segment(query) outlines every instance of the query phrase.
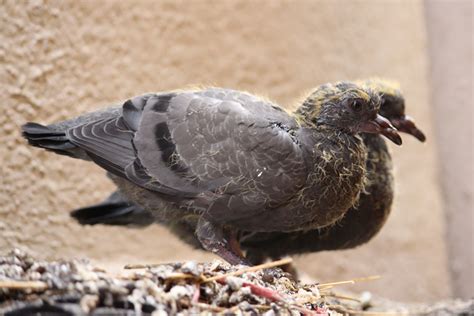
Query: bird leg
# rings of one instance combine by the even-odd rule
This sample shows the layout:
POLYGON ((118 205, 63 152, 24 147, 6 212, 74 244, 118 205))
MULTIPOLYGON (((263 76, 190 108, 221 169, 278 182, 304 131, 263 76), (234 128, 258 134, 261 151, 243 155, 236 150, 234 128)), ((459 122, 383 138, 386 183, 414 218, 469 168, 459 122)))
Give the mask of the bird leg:
POLYGON ((268 256, 264 254, 263 251, 255 249, 250 249, 246 251, 246 259, 253 265, 258 265, 262 264, 266 261, 267 257, 268 256))
POLYGON ((198 222, 196 229, 196 236, 201 243, 203 248, 216 254, 226 261, 233 265, 250 265, 250 263, 244 258, 235 234, 229 230, 225 231, 222 226, 213 223, 201 217, 198 222))

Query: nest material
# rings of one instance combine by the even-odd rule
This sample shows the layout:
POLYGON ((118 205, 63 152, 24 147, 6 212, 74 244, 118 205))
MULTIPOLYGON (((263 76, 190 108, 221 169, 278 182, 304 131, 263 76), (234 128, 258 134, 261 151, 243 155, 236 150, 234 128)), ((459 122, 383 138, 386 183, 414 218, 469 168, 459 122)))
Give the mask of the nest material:
POLYGON ((293 315, 308 314, 327 314, 327 308, 320 295, 317 287, 299 285, 291 279, 290 275, 277 268, 267 269, 236 267, 217 260, 211 263, 196 263, 192 261, 157 265, 139 270, 129 270, 118 276, 112 276, 103 270, 92 267, 87 260, 38 261, 17 249, 0 258, 0 314, 11 315, 38 313, 50 313, 106 315, 142 314, 165 315, 182 313, 182 315, 202 313, 230 313, 269 314, 280 313, 293 315))
MULTIPOLYGON (((148 266, 129 266, 122 275, 114 276, 101 269, 93 268, 87 260, 38 261, 17 249, 0 258, 0 315, 23 315, 27 314, 48 315, 176 315, 217 314, 240 315, 304 315, 375 314, 363 310, 370 307, 369 300, 334 294, 331 287, 342 284, 355 282, 355 280, 322 284, 306 285, 294 281, 289 274, 275 267, 287 263, 292 259, 283 260, 255 267, 232 266, 217 260, 210 263, 196 263, 192 261, 148 266)), ((392 307, 390 315, 403 311, 392 307)), ((470 306, 462 305, 470 311, 474 311, 472 301, 470 306)), ((388 312, 376 312, 379 316, 388 312)))

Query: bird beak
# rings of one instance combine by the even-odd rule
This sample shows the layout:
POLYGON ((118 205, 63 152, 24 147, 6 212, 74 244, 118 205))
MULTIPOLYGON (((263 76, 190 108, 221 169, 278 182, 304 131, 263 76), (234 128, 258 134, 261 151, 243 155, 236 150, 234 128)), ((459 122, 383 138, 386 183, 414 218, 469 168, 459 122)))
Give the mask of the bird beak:
POLYGON ((413 136, 419 140, 419 141, 424 142, 426 139, 426 137, 422 131, 417 128, 412 118, 404 115, 399 118, 393 119, 391 121, 392 124, 401 132, 407 133, 413 136))
POLYGON ((360 126, 360 130, 361 132, 382 134, 383 135, 393 142, 398 145, 402 145, 402 140, 395 127, 391 124, 389 120, 382 116, 378 114, 375 118, 367 122, 360 126))

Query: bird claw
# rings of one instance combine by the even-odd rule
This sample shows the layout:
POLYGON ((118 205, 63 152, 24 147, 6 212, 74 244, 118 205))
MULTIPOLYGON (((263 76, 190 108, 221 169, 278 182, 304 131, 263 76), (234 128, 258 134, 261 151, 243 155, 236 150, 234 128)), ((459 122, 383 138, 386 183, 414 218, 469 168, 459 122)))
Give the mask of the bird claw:
POLYGON ((214 253, 232 265, 245 265, 250 266, 251 264, 244 258, 237 240, 235 239, 235 235, 229 232, 226 234, 221 226, 219 226, 201 217, 198 222, 196 229, 196 233, 197 237, 204 249, 205 249, 214 253))

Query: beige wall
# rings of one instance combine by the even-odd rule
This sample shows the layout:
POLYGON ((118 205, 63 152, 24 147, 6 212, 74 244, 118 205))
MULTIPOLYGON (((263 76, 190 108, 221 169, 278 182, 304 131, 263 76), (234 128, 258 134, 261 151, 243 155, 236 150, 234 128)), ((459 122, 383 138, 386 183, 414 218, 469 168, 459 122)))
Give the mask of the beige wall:
POLYGON ((474 297, 474 209, 473 205, 474 195, 473 108, 473 2, 468 0, 458 0, 451 2, 438 0, 426 2, 426 15, 430 47, 432 83, 431 100, 434 111, 433 115, 436 128, 436 136, 438 140, 439 164, 439 170, 443 191, 444 205, 446 212, 448 245, 448 254, 451 259, 450 267, 453 278, 453 290, 456 297, 470 298, 474 297))
POLYGON ((322 281, 333 281, 380 273, 384 279, 352 288, 368 290, 395 299, 414 301, 431 300, 449 296, 451 292, 447 264, 440 196, 436 175, 436 152, 428 97, 426 39, 422 1, 358 1, 344 2, 322 1, 210 1, 162 2, 130 1, 5 1, 0 10, 0 95, 2 102, 0 120, 0 158, 1 163, 0 194, 0 249, 5 250, 17 246, 44 257, 85 256, 107 265, 119 265, 131 262, 151 262, 190 259, 207 260, 213 256, 187 249, 158 226, 143 230, 96 227, 81 227, 69 219, 68 210, 100 201, 113 189, 100 168, 91 164, 62 157, 26 146, 20 135, 19 126, 26 121, 53 122, 148 91, 158 91, 200 83, 244 89, 264 94, 287 106, 305 90, 323 82, 361 78, 377 75, 400 80, 410 112, 429 137, 425 146, 406 136, 402 148, 392 148, 396 165, 397 193, 393 213, 383 231, 373 242, 359 249, 336 253, 326 253, 297 258, 297 265, 308 274, 322 281))

